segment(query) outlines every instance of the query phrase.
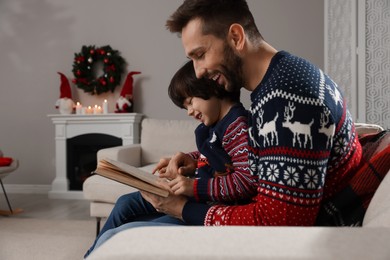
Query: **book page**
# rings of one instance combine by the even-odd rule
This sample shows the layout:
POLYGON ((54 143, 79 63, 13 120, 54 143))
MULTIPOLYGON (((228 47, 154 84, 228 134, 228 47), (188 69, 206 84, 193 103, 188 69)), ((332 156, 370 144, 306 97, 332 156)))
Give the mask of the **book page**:
POLYGON ((168 188, 163 186, 160 182, 165 180, 153 174, 121 162, 110 159, 103 159, 98 162, 98 166, 94 173, 128 185, 136 188, 154 193, 161 196, 167 197, 169 193, 168 188))
POLYGON ((117 161, 110 159, 104 159, 100 162, 106 166, 112 165, 118 168, 131 175, 148 183, 158 185, 158 179, 162 180, 158 176, 151 173, 152 172, 147 172, 122 162, 117 161))

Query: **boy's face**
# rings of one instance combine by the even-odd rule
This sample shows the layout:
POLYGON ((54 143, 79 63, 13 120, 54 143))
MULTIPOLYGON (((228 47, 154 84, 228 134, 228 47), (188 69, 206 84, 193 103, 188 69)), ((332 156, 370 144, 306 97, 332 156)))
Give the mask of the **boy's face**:
POLYGON ((223 116, 221 112, 222 107, 221 106, 221 100, 215 97, 211 97, 211 98, 207 100, 197 97, 187 97, 183 104, 187 111, 187 114, 197 120, 203 123, 207 126, 211 126, 221 120, 223 116))
POLYGON ((240 89, 245 84, 242 75, 242 60, 236 55, 227 42, 212 35, 203 35, 202 30, 202 22, 198 19, 193 19, 182 29, 182 43, 187 57, 193 60, 194 67, 197 78, 205 77, 214 80, 228 91, 232 91, 236 88, 240 89))

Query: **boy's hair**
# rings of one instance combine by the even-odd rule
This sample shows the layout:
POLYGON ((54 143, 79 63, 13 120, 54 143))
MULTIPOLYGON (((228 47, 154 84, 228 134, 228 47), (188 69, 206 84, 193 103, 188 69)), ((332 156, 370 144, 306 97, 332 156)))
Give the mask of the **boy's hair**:
POLYGON ((207 100, 213 97, 220 99, 227 99, 234 102, 240 102, 240 91, 230 92, 226 91, 223 86, 218 85, 215 81, 206 78, 202 78, 198 79, 196 76, 192 61, 190 60, 183 66, 178 70, 172 78, 170 84, 168 88, 168 94, 174 104, 181 108, 185 108, 184 103, 185 99, 189 97, 198 97, 207 100))
POLYGON ((230 26, 234 23, 240 24, 244 29, 249 39, 254 42, 264 40, 256 25, 252 14, 250 11, 246 0, 185 0, 181 6, 170 16, 166 23, 166 27, 172 32, 181 34, 183 28, 192 20, 198 18, 202 21, 203 26, 202 30, 204 35, 210 34, 222 39, 226 38, 230 26))

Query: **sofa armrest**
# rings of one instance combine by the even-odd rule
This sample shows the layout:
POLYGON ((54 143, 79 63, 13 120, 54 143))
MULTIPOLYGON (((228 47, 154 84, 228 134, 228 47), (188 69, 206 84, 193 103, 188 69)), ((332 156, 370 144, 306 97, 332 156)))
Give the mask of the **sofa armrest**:
POLYGON ((100 159, 107 158, 119 161, 126 163, 135 167, 141 167, 141 145, 139 144, 129 144, 131 145, 113 147, 102 149, 98 151, 97 156, 97 160, 99 161, 100 159))
POLYGON ((130 259, 149 260, 158 259, 162 260, 169 259, 184 259, 188 260, 197 259, 211 260, 220 259, 329 259, 389 259, 390 252, 388 248, 388 242, 390 238, 389 228, 341 228, 319 227, 240 227, 236 226, 226 227, 181 227, 177 226, 171 227, 164 227, 139 227, 119 232, 99 247, 90 255, 89 260, 112 259, 130 259), (131 240, 131 246, 127 246, 131 240))
POLYGON ((380 126, 375 124, 359 123, 355 123, 355 128, 358 135, 359 136, 361 136, 365 134, 371 134, 378 133, 384 130, 384 128, 380 126))

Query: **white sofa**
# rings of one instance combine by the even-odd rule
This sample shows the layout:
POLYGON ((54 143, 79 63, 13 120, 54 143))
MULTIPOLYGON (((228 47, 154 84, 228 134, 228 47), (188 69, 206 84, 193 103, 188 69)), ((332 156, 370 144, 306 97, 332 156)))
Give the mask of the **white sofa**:
MULTIPOLYGON (((148 170, 152 170, 161 157, 169 157, 178 151, 189 152, 196 150, 194 131, 199 123, 194 120, 172 120, 152 119, 146 118, 141 121, 140 138, 140 143, 124 146, 103 149, 98 151, 97 158, 99 160, 103 158, 109 158, 124 162, 128 164, 148 170)), ((97 175, 88 178, 83 184, 83 193, 85 198, 90 201, 90 216, 97 218, 97 229, 99 229, 101 220, 108 217, 117 199, 122 195, 137 190, 133 188, 97 175)))
MULTIPOLYGON (((390 259, 390 175, 388 174, 381 184, 367 210, 362 228, 298 227, 146 227, 127 230, 116 235, 94 251, 88 259, 229 259, 390 259)), ((141 124, 141 144, 103 149, 98 152, 98 158, 107 157, 125 162, 135 166, 151 169, 162 156, 169 156, 178 151, 195 151, 194 135, 193 131, 198 123, 194 121, 144 119, 141 124)), ((83 189, 86 199, 91 200, 91 216, 100 219, 108 216, 117 198, 122 194, 134 191, 134 189, 98 176, 93 176, 85 180, 83 189)), ((359 125, 359 132, 374 132, 379 131, 380 127, 369 125, 359 125)))

